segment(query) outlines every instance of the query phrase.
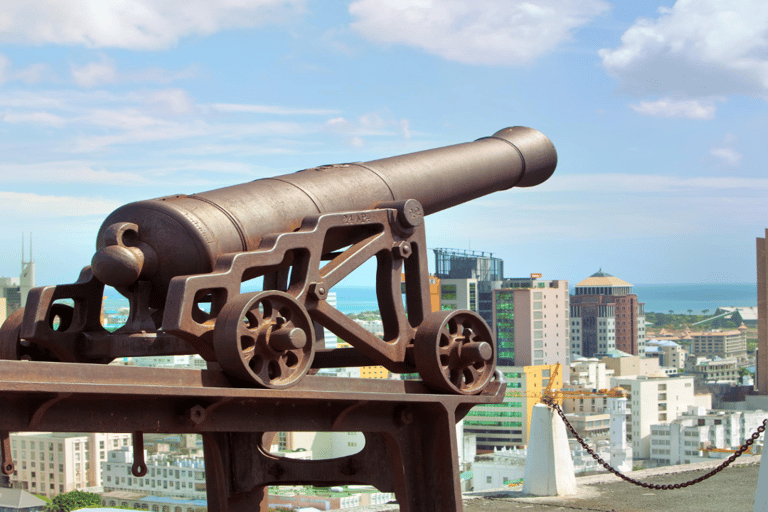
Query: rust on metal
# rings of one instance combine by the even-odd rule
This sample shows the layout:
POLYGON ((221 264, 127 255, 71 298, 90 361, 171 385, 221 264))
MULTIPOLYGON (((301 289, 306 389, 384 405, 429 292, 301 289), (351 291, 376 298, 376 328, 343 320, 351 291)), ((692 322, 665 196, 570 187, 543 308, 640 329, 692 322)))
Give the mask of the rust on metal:
POLYGON ((497 191, 539 185, 553 174, 558 158, 550 139, 534 129, 514 126, 473 142, 372 161, 323 166, 192 195, 174 195, 128 204, 110 214, 99 229, 96 253, 74 283, 31 289, 24 309, 14 312, 0 328, 0 360, 0 392, 0 431, 128 431, 134 433, 134 474, 145 472, 142 441, 143 432, 198 432, 204 435, 209 505, 212 512, 253 510, 256 503, 265 511, 264 489, 269 485, 365 483, 395 491, 403 511, 461 511, 454 424, 476 404, 502 402, 505 387, 495 371, 496 345, 490 327, 473 311, 431 311, 424 216, 497 191), (343 459, 305 464, 269 455, 268 442, 276 431, 361 431, 367 438, 363 452, 343 459), (331 290, 366 261, 376 259, 375 288, 385 333, 380 337, 370 333, 327 301, 331 290), (116 358, 198 354, 207 361, 209 370, 168 370, 104 366, 116 358), (423 382, 398 382, 313 376, 318 369, 379 364, 394 373, 418 374, 423 382), (111 333, 100 322, 105 285, 113 286, 130 301, 126 325, 111 333), (348 343, 352 348, 325 347, 326 329, 348 343), (262 292, 243 292, 255 278, 262 280, 262 292))

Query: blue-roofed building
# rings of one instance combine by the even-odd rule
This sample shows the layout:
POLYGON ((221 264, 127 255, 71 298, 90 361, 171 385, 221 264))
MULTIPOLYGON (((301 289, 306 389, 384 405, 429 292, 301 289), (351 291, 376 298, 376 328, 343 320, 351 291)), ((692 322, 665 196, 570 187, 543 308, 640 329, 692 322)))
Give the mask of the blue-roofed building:
POLYGON ((669 375, 675 375, 684 369, 686 358, 686 351, 677 343, 671 340, 661 339, 650 339, 646 341, 646 357, 658 358, 660 369, 669 375))

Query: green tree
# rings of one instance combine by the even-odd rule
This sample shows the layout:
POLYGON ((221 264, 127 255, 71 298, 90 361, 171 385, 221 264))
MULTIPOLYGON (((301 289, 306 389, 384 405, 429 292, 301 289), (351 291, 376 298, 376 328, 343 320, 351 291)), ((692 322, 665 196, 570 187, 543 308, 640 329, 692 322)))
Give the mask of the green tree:
POLYGON ((709 309, 703 309, 702 312, 703 315, 706 315, 709 311, 709 309))
POLYGON ((60 494, 53 498, 50 504, 46 506, 46 512, 68 512, 82 508, 97 507, 101 506, 101 501, 98 494, 90 493, 76 490, 66 493, 60 494))
POLYGON ((690 316, 693 312, 693 310, 692 309, 688 309, 687 311, 690 316))
POLYGON ((669 310, 669 314, 671 315, 674 314, 674 310, 669 310))

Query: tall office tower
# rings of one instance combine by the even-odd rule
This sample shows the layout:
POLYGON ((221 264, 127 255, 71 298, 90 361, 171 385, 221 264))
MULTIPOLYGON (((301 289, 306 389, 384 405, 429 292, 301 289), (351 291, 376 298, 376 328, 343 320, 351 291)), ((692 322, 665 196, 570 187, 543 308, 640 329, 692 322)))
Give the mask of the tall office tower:
POLYGON ((25 306, 27 295, 30 289, 35 286, 35 269, 32 257, 31 236, 30 239, 30 261, 25 261, 24 250, 24 241, 22 236, 22 247, 21 270, 20 276, 17 278, 0 277, 0 298, 5 298, 5 307, 3 312, 6 317, 19 308, 25 306))
POLYGON ((574 286, 575 294, 570 297, 571 351, 587 357, 592 357, 598 354, 607 354, 614 350, 618 350, 634 355, 645 355, 645 326, 644 303, 638 302, 637 295, 632 293, 632 285, 601 270, 574 286))
POLYGON ((27 296, 30 290, 35 287, 35 265, 32 256, 32 236, 30 232, 29 261, 25 261, 24 256, 24 245, 23 234, 22 237, 22 252, 21 271, 19 279, 20 289, 20 306, 25 308, 27 296))
POLYGON ((503 262, 500 258, 496 258, 490 253, 439 248, 434 250, 436 271, 435 275, 440 281, 440 309, 466 309, 478 312, 488 324, 492 326, 493 308, 492 290, 499 287, 503 278, 503 262))
POLYGON ((493 313, 492 326, 495 331, 498 349, 497 362, 498 366, 530 366, 562 364, 564 374, 568 373, 570 361, 569 302, 568 284, 566 280, 540 280, 537 273, 528 278, 503 279, 500 288, 493 290, 493 313))
POLYGON ((766 238, 757 238, 757 293, 758 315, 758 349, 756 355, 756 387, 759 394, 764 395, 768 395, 768 229, 766 229, 766 238))

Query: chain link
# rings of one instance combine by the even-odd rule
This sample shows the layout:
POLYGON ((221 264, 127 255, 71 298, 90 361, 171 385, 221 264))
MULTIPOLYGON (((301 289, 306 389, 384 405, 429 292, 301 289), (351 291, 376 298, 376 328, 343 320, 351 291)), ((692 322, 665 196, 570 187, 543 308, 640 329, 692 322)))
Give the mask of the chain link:
POLYGON ((619 477, 628 482, 648 489, 661 490, 681 489, 701 482, 713 476, 726 468, 740 456, 749 449, 765 430, 768 423, 768 419, 763 420, 763 422, 745 443, 721 464, 707 473, 701 476, 686 482, 671 484, 654 484, 640 481, 623 474, 601 458, 586 442, 578 433, 566 418, 562 409, 551 397, 547 397, 541 401, 555 410, 571 433, 581 445, 592 457, 595 460, 607 470, 619 477))

